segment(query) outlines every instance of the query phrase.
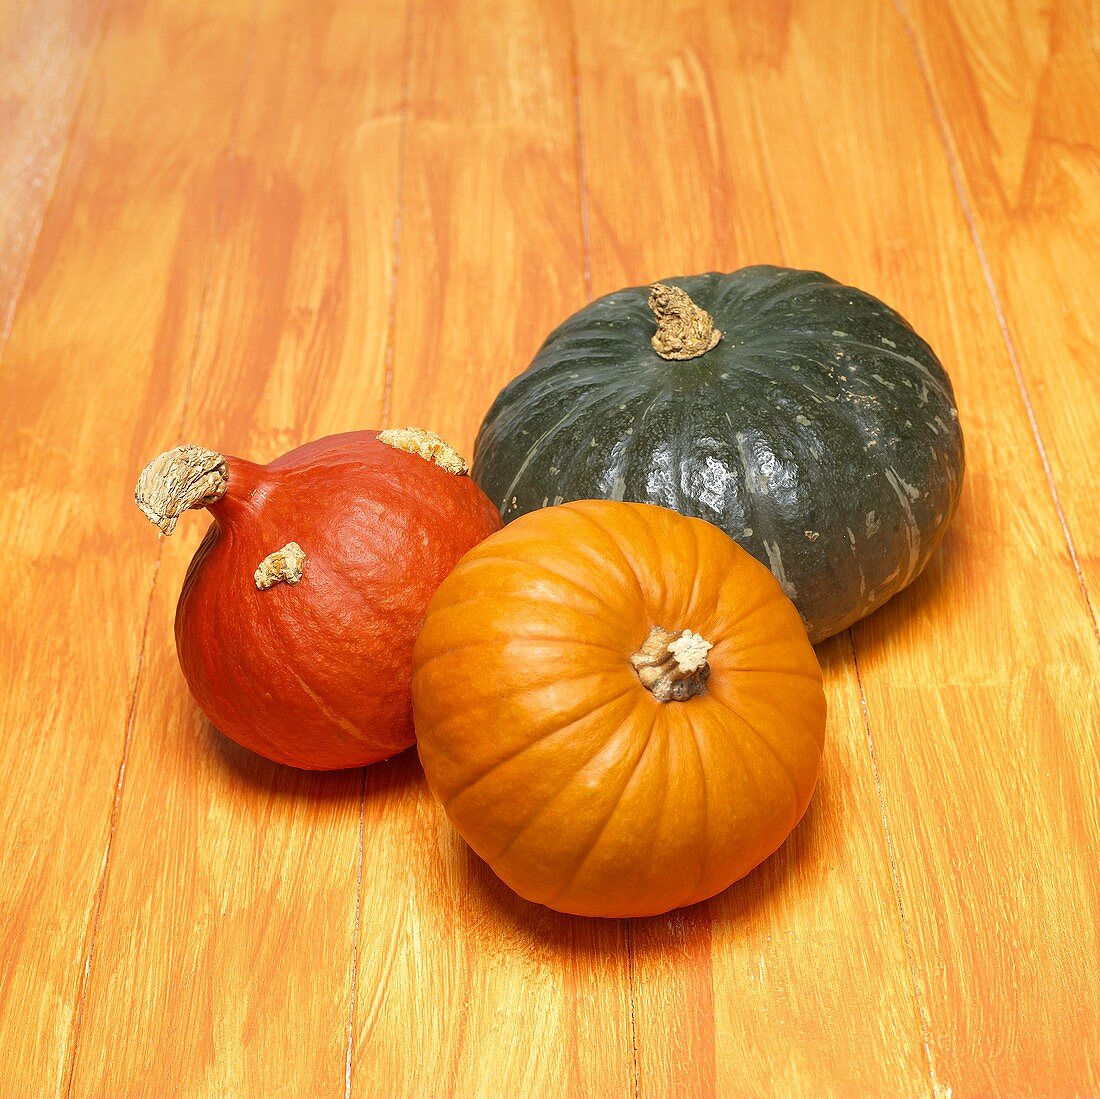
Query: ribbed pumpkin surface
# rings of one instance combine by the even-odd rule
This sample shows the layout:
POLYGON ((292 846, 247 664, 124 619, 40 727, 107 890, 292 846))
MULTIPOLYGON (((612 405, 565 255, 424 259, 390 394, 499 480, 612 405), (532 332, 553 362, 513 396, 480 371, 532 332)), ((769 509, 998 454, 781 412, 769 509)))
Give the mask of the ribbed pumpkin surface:
POLYGON ((428 781, 457 829, 501 878, 523 896, 563 911, 602 916, 652 914, 708 898, 748 872, 782 843, 807 807, 818 771, 826 717, 820 670, 796 611, 769 572, 714 526, 655 506, 587 501, 541 510, 520 519, 470 551, 436 593, 414 652, 413 699, 419 750, 428 781), (711 643, 705 692, 685 701, 658 702, 629 662, 654 626, 695 632, 711 643))

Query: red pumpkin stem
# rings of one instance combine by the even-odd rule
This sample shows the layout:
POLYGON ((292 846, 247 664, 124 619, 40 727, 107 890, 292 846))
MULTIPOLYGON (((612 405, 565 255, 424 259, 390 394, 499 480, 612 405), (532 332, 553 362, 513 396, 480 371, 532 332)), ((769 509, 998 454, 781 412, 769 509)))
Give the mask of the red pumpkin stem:
POLYGON ((266 480, 264 468, 242 459, 220 454, 197 445, 187 444, 163 453, 148 464, 140 475, 135 490, 135 501, 142 512, 166 535, 171 535, 180 516, 189 508, 209 508, 216 519, 224 521, 254 506, 254 498, 266 480))
POLYGON ((713 644, 691 630, 673 631, 654 626, 639 650, 631 656, 630 660, 642 683, 659 702, 685 701, 704 692, 710 669, 706 657, 713 644))
POLYGON ((179 517, 186 509, 206 507, 220 499, 225 492, 228 482, 226 460, 222 455, 202 447, 190 444, 175 448, 160 455, 148 464, 142 472, 135 488, 135 501, 143 513, 166 535, 171 535, 179 517))

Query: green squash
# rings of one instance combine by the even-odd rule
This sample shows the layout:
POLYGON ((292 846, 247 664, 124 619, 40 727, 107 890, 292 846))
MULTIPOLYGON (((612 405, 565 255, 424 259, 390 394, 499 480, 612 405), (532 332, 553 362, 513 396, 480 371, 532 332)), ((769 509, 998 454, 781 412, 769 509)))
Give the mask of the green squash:
POLYGON ((963 444, 951 383, 930 347, 901 316, 876 298, 815 272, 756 265, 730 274, 712 273, 611 293, 575 313, 550 335, 528 369, 500 393, 479 430, 472 473, 508 521, 534 509, 575 499, 600 498, 654 503, 715 523, 771 569, 800 612, 814 641, 829 637, 874 610, 916 578, 927 563, 957 506, 963 474, 963 444))

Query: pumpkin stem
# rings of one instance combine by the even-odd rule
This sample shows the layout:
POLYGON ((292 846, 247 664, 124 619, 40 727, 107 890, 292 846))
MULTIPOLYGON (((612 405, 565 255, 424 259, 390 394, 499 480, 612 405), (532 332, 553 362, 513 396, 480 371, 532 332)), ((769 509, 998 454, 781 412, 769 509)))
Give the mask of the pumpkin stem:
POLYGON ((135 501, 143 513, 166 535, 171 535, 180 516, 186 509, 206 507, 221 498, 227 486, 226 461, 221 454, 196 445, 183 445, 161 454, 147 465, 140 475, 135 490, 135 501))
POLYGON ((657 322, 657 330, 651 340, 654 350, 665 360, 689 360, 703 355, 717 344, 721 336, 709 313, 694 303, 687 293, 680 288, 656 282, 651 287, 648 304, 657 322))
POLYGON ((390 447, 410 453, 433 462, 448 472, 457 475, 465 475, 468 471, 467 463, 460 454, 438 434, 421 428, 410 427, 402 429, 388 429, 379 433, 378 441, 390 447))
POLYGON ((630 661, 643 685, 661 702, 684 701, 705 691, 705 682, 711 672, 706 657, 713 645, 698 634, 687 629, 677 632, 654 626, 639 650, 631 656, 630 661))

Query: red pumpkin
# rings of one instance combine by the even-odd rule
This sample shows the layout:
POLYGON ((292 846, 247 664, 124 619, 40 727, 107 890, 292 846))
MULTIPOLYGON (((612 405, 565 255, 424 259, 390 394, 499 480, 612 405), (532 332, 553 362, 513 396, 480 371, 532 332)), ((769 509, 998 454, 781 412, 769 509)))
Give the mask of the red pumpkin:
POLYGON ((506 883, 526 898, 568 913, 609 917, 651 915, 708 898, 743 876, 778 848, 803 815, 814 787, 822 754, 826 709, 820 668, 797 612, 770 572, 714 525, 650 505, 583 500, 529 512, 470 551, 436 592, 415 649, 413 691, 419 753, 430 786, 463 837, 506 883))
POLYGON ((224 734, 269 759, 307 769, 338 769, 371 763, 388 757, 414 743, 410 691, 412 649, 431 596, 464 552, 501 526, 499 514, 470 477, 461 458, 437 436, 411 428, 404 431, 347 433, 308 443, 264 466, 194 446, 179 447, 157 458, 142 473, 135 495, 140 508, 167 535, 186 508, 205 507, 215 519, 189 567, 177 609, 176 644, 184 676, 199 707, 224 734))

